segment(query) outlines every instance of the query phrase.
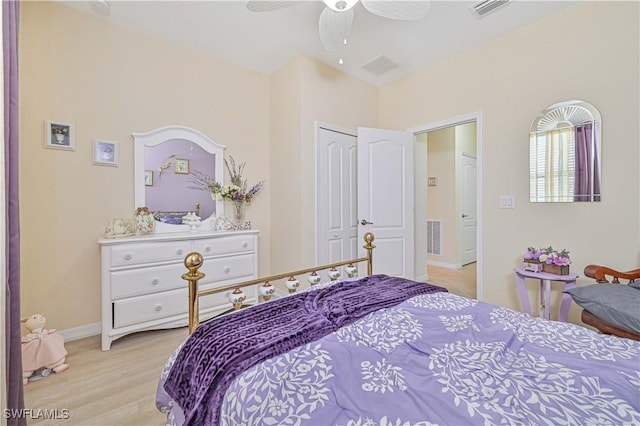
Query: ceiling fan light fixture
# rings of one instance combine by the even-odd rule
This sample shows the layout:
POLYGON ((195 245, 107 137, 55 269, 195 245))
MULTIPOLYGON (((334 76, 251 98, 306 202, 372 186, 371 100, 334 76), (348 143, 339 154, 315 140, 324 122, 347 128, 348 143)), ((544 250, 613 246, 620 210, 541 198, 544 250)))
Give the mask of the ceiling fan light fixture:
POLYGON ((356 4, 358 0, 323 0, 326 6, 335 11, 340 12, 348 10, 352 8, 356 4))
POLYGON ((90 3, 90 7, 93 12, 101 16, 109 16, 110 14, 110 4, 109 0, 91 0, 90 3))

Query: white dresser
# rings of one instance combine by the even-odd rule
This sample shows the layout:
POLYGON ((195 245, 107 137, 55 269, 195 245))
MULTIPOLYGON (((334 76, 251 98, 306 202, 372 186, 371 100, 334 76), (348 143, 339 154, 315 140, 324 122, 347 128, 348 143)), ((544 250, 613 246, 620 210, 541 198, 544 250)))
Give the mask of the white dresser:
MULTIPOLYGON (((144 330, 171 328, 188 325, 188 283, 180 277, 188 271, 184 265, 185 255, 196 250, 204 256, 204 262, 200 271, 207 275, 199 282, 199 289, 206 289, 252 279, 258 277, 258 230, 245 231, 208 231, 151 234, 117 239, 98 239, 101 249, 102 302, 102 351, 109 350, 113 341, 127 334, 144 330)), ((227 293, 206 296, 200 300, 201 321, 231 308, 227 293)), ((257 286, 244 289, 248 303, 258 302, 257 286)))

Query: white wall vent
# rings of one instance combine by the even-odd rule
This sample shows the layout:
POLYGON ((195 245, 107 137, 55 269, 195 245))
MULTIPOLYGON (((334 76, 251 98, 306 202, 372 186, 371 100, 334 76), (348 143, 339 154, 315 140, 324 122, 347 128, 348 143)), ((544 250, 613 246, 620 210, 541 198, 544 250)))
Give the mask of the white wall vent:
POLYGON ((437 220, 427 220, 427 254, 436 255, 441 255, 441 221, 437 220))
POLYGON ((507 5, 514 0, 482 0, 468 7, 473 15, 477 18, 482 18, 487 14, 496 10, 497 9, 507 5))
POLYGON ((379 56, 368 63, 362 66, 362 68, 375 74, 379 76, 388 71, 398 66, 398 65, 387 58, 383 56, 379 56))

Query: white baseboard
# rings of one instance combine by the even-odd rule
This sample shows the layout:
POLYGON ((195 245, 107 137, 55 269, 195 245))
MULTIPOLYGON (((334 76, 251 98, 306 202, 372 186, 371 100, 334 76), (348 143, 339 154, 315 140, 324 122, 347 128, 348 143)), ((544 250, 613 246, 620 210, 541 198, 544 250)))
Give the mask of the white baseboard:
POLYGON ((76 340, 101 334, 101 323, 98 322, 78 327, 62 330, 57 330, 57 333, 64 337, 65 342, 70 341, 76 340))
POLYGON ((463 265, 459 264, 455 264, 443 262, 428 260, 426 265, 430 265, 450 269, 461 269, 463 265))

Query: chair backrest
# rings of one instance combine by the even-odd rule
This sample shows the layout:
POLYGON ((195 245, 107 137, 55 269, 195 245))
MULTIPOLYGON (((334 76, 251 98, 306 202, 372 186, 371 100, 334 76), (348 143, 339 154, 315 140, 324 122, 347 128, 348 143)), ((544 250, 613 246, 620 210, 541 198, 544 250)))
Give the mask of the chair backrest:
POLYGON ((593 264, 585 266, 584 272, 585 276, 595 279, 597 283, 620 283, 620 279, 628 281, 625 283, 632 283, 636 280, 640 280, 640 269, 637 269, 625 272, 621 272, 608 267, 593 264), (607 279, 609 276, 611 280, 607 279))

